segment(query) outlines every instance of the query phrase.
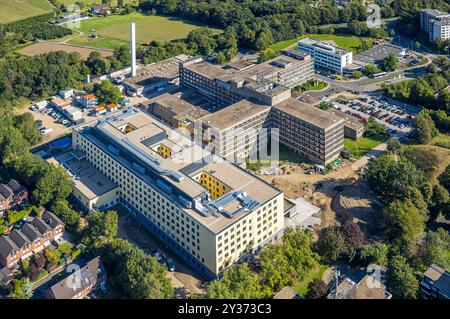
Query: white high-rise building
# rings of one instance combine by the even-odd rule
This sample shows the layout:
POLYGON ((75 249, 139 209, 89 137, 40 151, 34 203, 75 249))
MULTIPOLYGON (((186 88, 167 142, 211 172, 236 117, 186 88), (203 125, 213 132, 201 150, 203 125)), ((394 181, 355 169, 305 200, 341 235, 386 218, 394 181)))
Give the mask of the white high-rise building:
POLYGON ((332 45, 328 43, 308 38, 298 41, 298 49, 303 52, 310 54, 314 59, 314 63, 316 68, 327 69, 337 73, 342 74, 345 67, 353 63, 353 56, 352 52, 332 45))
POLYGON ((130 24, 131 50, 130 54, 131 58, 131 76, 134 77, 136 76, 136 43, 135 28, 135 24, 134 22, 130 24))

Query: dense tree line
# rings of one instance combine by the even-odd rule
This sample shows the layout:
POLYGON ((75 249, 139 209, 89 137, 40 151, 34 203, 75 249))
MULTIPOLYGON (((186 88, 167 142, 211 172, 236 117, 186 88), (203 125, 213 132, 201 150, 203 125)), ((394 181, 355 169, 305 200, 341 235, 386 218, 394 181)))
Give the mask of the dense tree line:
POLYGON ((228 0, 221 1, 217 0, 190 1, 174 0, 146 0, 141 2, 140 8, 146 11, 156 10, 156 14, 173 15, 191 19, 222 28, 233 27, 236 33, 239 46, 259 50, 264 49, 274 42, 294 38, 305 33, 310 26, 314 26, 359 20, 365 20, 367 16, 366 8, 358 1, 354 1, 348 6, 341 10, 336 7, 333 2, 328 1, 317 7, 310 6, 309 2, 304 0, 284 1, 264 1, 248 0, 244 1, 228 0))
POLYGON ((73 87, 85 78, 85 75, 89 73, 88 67, 82 62, 79 54, 60 51, 29 57, 25 57, 6 59, 0 62, 0 105, 4 106, 12 104, 21 98, 35 99, 51 95, 58 91, 69 87, 73 87))
MULTIPOLYGON (((376 262, 383 265, 387 265, 386 277, 388 286, 395 298, 418 298, 418 279, 417 274, 424 271, 434 262, 447 270, 450 265, 450 236, 448 232, 440 228, 436 232, 431 231, 425 232, 428 221, 434 221, 441 216, 445 218, 450 218, 450 198, 446 182, 449 172, 445 171, 439 178, 437 183, 432 179, 439 162, 439 158, 431 149, 415 146, 402 145, 395 140, 389 140, 387 153, 368 163, 367 170, 365 174, 369 186, 379 197, 385 206, 379 224, 379 228, 387 244, 366 245, 361 248, 358 254, 359 260, 368 263, 376 262)), ((419 114, 420 126, 430 125, 431 117, 427 114, 419 114)))
POLYGON ((384 87, 384 91, 387 96, 407 102, 411 104, 425 107, 425 108, 437 112, 430 112, 431 116, 438 119, 439 125, 448 130, 448 116, 450 116, 450 92, 446 89, 450 80, 450 60, 446 57, 440 57, 431 63, 427 70, 427 75, 411 80, 392 84, 384 87))

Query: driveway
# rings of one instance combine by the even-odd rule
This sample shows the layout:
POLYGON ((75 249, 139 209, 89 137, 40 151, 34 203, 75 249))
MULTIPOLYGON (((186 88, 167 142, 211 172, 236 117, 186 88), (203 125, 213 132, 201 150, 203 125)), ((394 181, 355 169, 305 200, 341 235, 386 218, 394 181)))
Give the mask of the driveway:
POLYGON ((182 259, 165 244, 150 232, 136 220, 122 209, 118 209, 119 217, 119 236, 128 240, 149 254, 152 249, 158 249, 166 256, 168 262, 174 262, 176 265, 176 270, 173 272, 168 272, 168 275, 171 280, 173 288, 175 289, 175 297, 184 298, 192 294, 201 294, 206 293, 204 289, 206 282, 196 270, 182 259))

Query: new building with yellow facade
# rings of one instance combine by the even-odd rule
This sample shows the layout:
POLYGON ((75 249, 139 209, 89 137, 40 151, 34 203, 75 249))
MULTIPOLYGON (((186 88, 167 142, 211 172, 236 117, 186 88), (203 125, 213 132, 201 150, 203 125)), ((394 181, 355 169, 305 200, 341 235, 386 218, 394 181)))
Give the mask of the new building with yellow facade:
POLYGON ((281 238, 284 227, 284 194, 270 185, 239 167, 207 151, 189 137, 171 128, 150 115, 131 108, 118 115, 76 127, 73 132, 73 152, 98 170, 117 186, 118 199, 142 224, 171 247, 184 259, 208 278, 218 278, 224 269, 260 247, 281 238))

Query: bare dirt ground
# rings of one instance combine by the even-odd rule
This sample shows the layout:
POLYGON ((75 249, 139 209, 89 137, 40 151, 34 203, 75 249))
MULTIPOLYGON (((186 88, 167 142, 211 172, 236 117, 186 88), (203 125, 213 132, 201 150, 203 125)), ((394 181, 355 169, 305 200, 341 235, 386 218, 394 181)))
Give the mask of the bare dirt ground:
POLYGON ((198 272, 184 261, 161 241, 143 227, 142 225, 129 215, 119 210, 119 235, 133 243, 148 253, 151 249, 156 248, 166 255, 168 262, 174 262, 176 265, 176 270, 173 272, 168 272, 168 276, 172 282, 172 286, 175 290, 175 298, 185 298, 193 294, 197 295, 206 293, 205 292, 206 283, 198 272))
POLYGON ((311 202, 322 209, 320 229, 334 225, 338 222, 340 217, 347 213, 351 213, 355 219, 364 224, 370 223, 379 210, 377 204, 375 197, 360 179, 362 169, 367 163, 370 157, 381 154, 386 149, 386 144, 382 143, 369 152, 358 160, 353 162, 346 162, 339 170, 333 171, 325 175, 319 174, 313 174, 311 175, 296 171, 295 169, 285 170, 287 174, 276 176, 260 176, 265 180, 283 191, 287 197, 293 198, 302 197, 309 199, 311 202))
POLYGON ((34 56, 40 54, 51 52, 62 51, 69 53, 77 52, 81 55, 82 59, 87 59, 90 53, 94 51, 98 51, 101 55, 105 57, 107 56, 111 56, 113 52, 109 50, 95 49, 73 45, 57 43, 47 42, 40 42, 30 45, 20 50, 19 53, 28 56, 34 56))

